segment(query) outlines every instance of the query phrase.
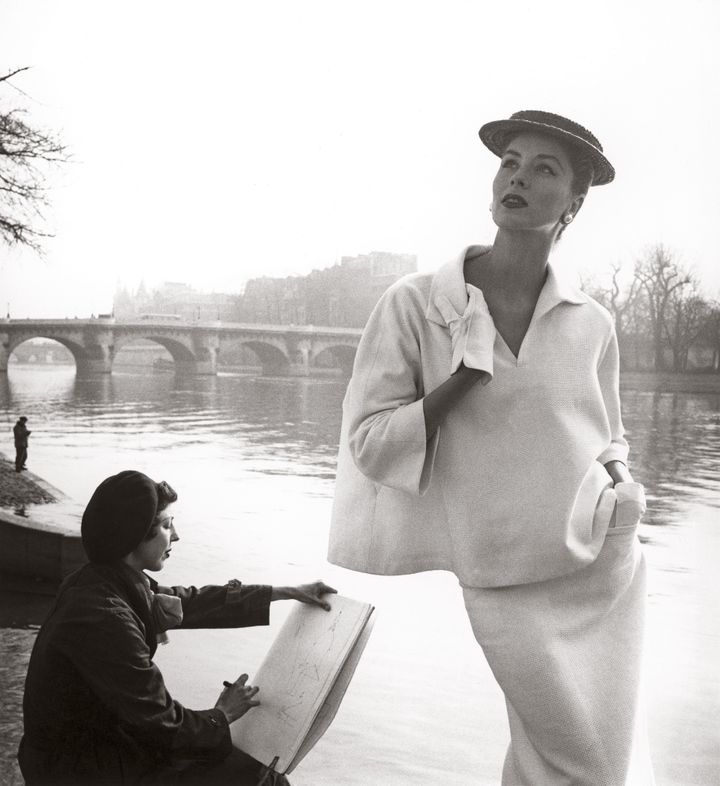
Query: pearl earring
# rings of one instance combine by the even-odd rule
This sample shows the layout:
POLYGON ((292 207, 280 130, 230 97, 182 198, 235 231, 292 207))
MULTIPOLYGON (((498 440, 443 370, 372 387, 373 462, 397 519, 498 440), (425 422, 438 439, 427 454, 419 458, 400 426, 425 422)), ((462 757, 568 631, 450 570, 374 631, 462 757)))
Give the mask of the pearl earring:
POLYGON ((565 214, 562 218, 562 223, 567 224, 571 223, 574 217, 573 214, 569 213, 565 214))

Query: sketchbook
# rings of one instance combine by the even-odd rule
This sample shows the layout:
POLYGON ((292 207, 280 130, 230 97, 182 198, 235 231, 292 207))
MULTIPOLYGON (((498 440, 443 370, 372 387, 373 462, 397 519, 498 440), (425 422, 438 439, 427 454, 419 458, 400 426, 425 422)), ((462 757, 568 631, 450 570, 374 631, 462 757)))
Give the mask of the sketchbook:
POLYGON ((325 732, 337 712, 372 630, 374 607, 369 604, 338 595, 328 596, 332 609, 328 612, 318 607, 298 603, 291 611, 250 684, 260 686, 258 697, 261 703, 230 725, 232 744, 280 774, 290 773, 325 732))

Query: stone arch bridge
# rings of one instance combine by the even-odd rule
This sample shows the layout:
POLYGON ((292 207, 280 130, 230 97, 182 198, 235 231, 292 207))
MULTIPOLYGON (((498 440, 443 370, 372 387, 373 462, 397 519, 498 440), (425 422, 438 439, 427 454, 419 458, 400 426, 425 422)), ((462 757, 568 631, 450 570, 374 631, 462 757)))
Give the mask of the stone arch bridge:
POLYGON ((133 321, 117 321, 111 318, 79 319, 0 319, 0 372, 7 372, 9 356, 21 343, 34 338, 52 339, 67 347, 74 356, 78 375, 111 373, 115 354, 125 344, 142 338, 164 346, 172 356, 177 372, 207 375, 216 375, 218 357, 223 351, 244 345, 253 350, 267 374, 311 374, 320 355, 330 352, 344 368, 351 366, 362 330, 355 328, 248 324, 217 322, 186 322, 157 317, 133 321))

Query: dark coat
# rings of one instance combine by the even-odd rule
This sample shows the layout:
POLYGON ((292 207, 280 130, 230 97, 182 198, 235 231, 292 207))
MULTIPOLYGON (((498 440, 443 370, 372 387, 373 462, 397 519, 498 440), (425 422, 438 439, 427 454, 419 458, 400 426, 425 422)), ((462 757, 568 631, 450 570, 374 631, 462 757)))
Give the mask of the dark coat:
POLYGON ((32 432, 26 426, 25 422, 18 420, 15 424, 13 428, 14 441, 15 447, 24 448, 28 448, 28 437, 32 432))
MULTIPOLYGON (((154 660, 157 634, 150 612, 151 596, 145 576, 121 564, 113 566, 88 564, 70 575, 62 584, 54 607, 38 635, 29 664, 24 697, 24 736, 17 756, 27 784, 106 784, 154 781, 159 773, 181 761, 214 763, 226 757, 232 749, 228 724, 220 709, 197 711, 186 709, 170 696, 154 660)), ((182 628, 239 627, 269 623, 270 586, 242 586, 236 581, 224 586, 162 588, 150 581, 151 589, 181 597, 183 612, 182 628)))

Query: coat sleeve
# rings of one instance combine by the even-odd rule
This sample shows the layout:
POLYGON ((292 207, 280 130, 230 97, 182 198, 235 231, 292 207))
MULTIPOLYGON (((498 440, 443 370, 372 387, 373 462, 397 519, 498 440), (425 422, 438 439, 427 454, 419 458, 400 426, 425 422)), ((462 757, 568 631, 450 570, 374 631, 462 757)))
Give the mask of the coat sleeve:
POLYGON ((613 460, 618 460, 627 464, 629 447, 624 435, 624 428, 621 416, 621 407, 619 391, 619 352, 616 334, 613 326, 611 326, 610 334, 598 368, 598 377, 610 428, 611 440, 608 446, 598 457, 598 461, 604 464, 613 460))
POLYGON ((183 620, 179 628, 237 628, 269 624, 269 615, 272 587, 268 585, 244 585, 234 578, 224 586, 184 587, 157 587, 156 591, 179 597, 182 603, 183 620))
POLYGON ((401 281, 385 293, 375 308, 366 326, 357 352, 352 376, 343 405, 343 417, 347 419, 349 452, 360 472, 377 483, 417 495, 425 492, 430 481, 438 433, 428 442, 426 431, 422 398, 424 394, 421 355, 421 332, 426 329, 425 305, 419 292, 408 283, 401 281))
POLYGON ((59 641, 60 650, 71 661, 81 677, 98 699, 122 724, 131 734, 146 744, 167 752, 202 759, 222 759, 232 750, 229 728, 224 713, 217 709, 198 711, 189 710, 173 699, 167 691, 162 675, 152 659, 139 619, 132 609, 121 601, 112 598, 102 603, 96 603, 79 610, 73 619, 69 620, 59 641))

